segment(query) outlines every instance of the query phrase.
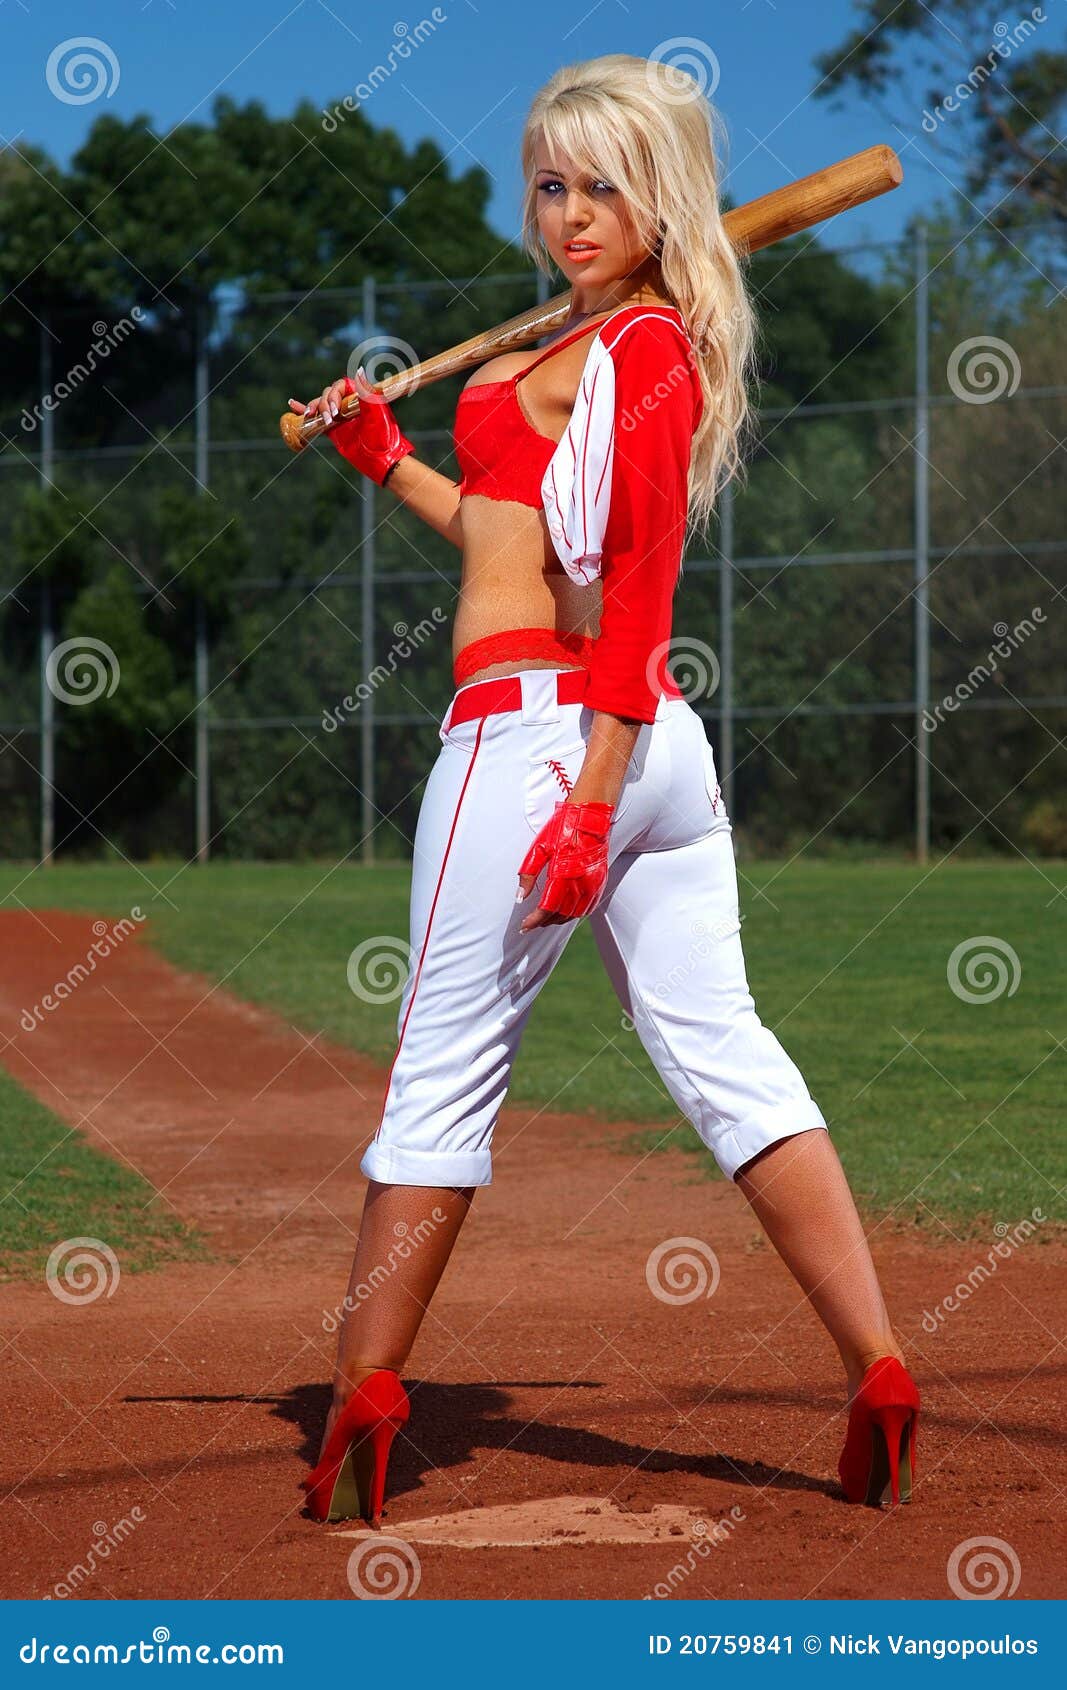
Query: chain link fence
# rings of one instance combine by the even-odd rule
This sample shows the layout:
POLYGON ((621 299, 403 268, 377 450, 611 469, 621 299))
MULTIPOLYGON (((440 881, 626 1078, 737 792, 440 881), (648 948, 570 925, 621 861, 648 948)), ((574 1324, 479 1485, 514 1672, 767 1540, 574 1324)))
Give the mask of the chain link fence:
MULTIPOLYGON (((193 858, 408 855, 422 783, 437 749, 437 725, 451 694, 451 624, 459 582, 459 551, 343 463, 327 444, 291 457, 273 426, 290 393, 306 399, 349 365, 354 345, 406 364, 518 313, 550 291, 534 274, 380 284, 300 295, 219 296, 189 312, 103 322, 41 317, 38 377, 6 417, 0 479, 5 565, 1 779, 4 855, 50 860, 57 851, 193 858), (91 328, 101 354, 76 357, 91 328)), ((810 309, 778 329, 801 402, 762 406, 747 484, 725 494, 706 543, 690 545, 676 602, 672 668, 709 727, 736 833, 754 851, 878 847, 1067 852, 1061 637, 1067 558, 1063 529, 1064 386, 1062 318, 1049 243, 1035 233, 1032 250, 983 228, 930 238, 921 226, 912 241, 829 252, 810 246, 755 255, 750 276, 763 321, 807 298, 810 309)), ((402 422, 424 460, 454 476, 450 426, 460 383, 453 377, 403 401, 402 422)))

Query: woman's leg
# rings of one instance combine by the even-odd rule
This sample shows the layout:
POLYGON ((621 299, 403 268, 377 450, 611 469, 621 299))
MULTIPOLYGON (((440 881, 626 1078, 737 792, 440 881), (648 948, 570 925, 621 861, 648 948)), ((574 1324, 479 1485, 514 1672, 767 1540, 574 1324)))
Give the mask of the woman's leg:
POLYGON ((774 1246, 835 1342, 846 1370, 849 1395, 853 1394, 869 1364, 880 1356, 891 1355, 903 1360, 889 1321, 866 1238, 844 1171, 827 1131, 805 1131, 767 1147, 737 1174, 736 1181, 774 1246))
POLYGON ((627 818, 649 817, 634 842, 646 848, 624 852, 613 862, 604 899, 590 919, 601 954, 622 1003, 665 1083, 728 1177, 734 1177, 775 1247, 836 1342, 852 1389, 877 1355, 898 1354, 859 1217, 825 1122, 794 1062, 755 1011, 744 960, 731 827, 722 804, 713 755, 693 714, 677 704, 653 730, 675 750, 669 759, 649 757, 639 785, 653 788, 647 800, 636 790, 627 818))
POLYGON ((372 1180, 368 1186, 338 1339, 331 1408, 323 1436, 323 1449, 337 1416, 361 1381, 380 1367, 404 1369, 423 1316, 441 1278, 473 1196, 473 1188, 430 1187, 381 1184, 372 1180))
POLYGON ((573 932, 573 924, 520 932, 525 908, 516 904, 519 865, 559 796, 576 779, 584 754, 585 716, 579 704, 558 703, 555 671, 534 671, 520 676, 522 709, 464 721, 442 730, 443 746, 424 793, 414 845, 410 935, 412 962, 399 1006, 397 1050, 389 1077, 380 1125, 360 1164, 369 1184, 339 1340, 333 1404, 326 1435, 354 1387, 377 1367, 403 1368, 477 1187, 491 1181, 493 1133, 527 1016, 573 932))

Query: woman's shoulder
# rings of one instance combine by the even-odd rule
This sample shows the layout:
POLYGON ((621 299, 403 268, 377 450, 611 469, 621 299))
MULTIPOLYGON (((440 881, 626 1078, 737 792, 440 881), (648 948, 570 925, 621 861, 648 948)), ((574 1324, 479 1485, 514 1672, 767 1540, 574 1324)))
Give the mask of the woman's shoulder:
POLYGON ((597 333, 604 350, 615 356, 625 350, 629 353, 636 351, 652 354, 661 349, 675 348, 682 344, 690 348, 692 343, 684 316, 679 307, 667 300, 625 304, 608 317, 597 333))
POLYGON ((681 412, 685 411, 684 395, 689 394, 693 408, 692 425, 695 429, 704 408, 697 352, 680 308, 667 301, 621 306, 598 335, 599 351, 590 372, 595 381, 599 371, 608 376, 608 387, 616 407, 639 395, 655 394, 657 404, 670 394, 681 412))

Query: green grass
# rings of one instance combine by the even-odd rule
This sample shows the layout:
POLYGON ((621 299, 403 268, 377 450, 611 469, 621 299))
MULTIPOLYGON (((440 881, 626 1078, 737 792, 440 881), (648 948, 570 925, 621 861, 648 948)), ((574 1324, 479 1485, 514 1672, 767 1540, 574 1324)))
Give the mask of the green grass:
MULTIPOLYGON (((1066 1179, 1063 1131, 1067 1068, 1062 988, 1067 865, 949 861, 928 869, 884 859, 741 864, 745 951, 756 1008, 794 1057, 825 1114, 853 1184, 867 1207, 959 1230, 1063 1212, 1055 1195, 1066 1179), (963 1003, 948 987, 948 956, 961 941, 986 933, 1011 945, 1022 963, 1018 989, 986 1004, 963 1003)), ((389 1061, 396 1037, 396 1004, 368 1005, 350 992, 345 971, 350 952, 363 938, 406 934, 407 866, 219 864, 202 868, 111 863, 38 870, 8 865, 0 878, 0 899, 16 888, 22 902, 117 916, 138 905, 151 917, 151 939, 176 965, 198 971, 300 1025, 389 1061)), ((513 1079, 512 1099, 629 1122, 670 1125, 678 1116, 634 1034, 627 1032, 587 930, 581 927, 535 1009, 513 1079)), ((695 1135, 681 1127, 668 1141, 695 1144, 695 1135)), ((715 1173, 702 1149, 692 1166, 715 1173)), ((650 1131, 641 1137, 650 1146, 664 1135, 650 1131)))
POLYGON ((142 1271, 168 1261, 207 1256, 206 1248, 175 1216, 172 1208, 156 1199, 152 1187, 125 1165, 91 1147, 81 1134, 62 1123, 0 1068, 0 1279, 44 1277, 51 1251, 68 1239, 89 1238, 103 1242, 116 1256, 121 1273, 142 1271))

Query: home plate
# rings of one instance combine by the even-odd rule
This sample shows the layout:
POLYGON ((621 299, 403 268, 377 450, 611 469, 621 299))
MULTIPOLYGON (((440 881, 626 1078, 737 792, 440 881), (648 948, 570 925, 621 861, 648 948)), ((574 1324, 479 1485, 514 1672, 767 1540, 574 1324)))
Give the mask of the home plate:
MULTIPOLYGON (((612 1501, 594 1497, 565 1496, 436 1515, 409 1521, 387 1522, 384 1534, 417 1543, 439 1543, 459 1548, 570 1545, 586 1543, 643 1544, 704 1535, 708 1523, 682 1506, 661 1504, 642 1514, 622 1510, 612 1501)), ((383 1535, 366 1527, 335 1534, 356 1539, 383 1535)))

